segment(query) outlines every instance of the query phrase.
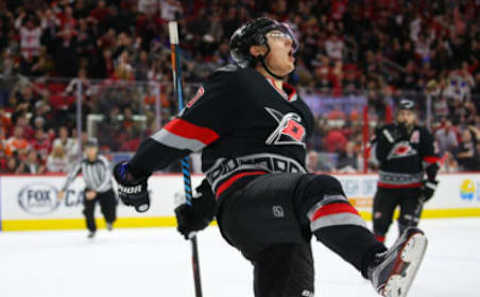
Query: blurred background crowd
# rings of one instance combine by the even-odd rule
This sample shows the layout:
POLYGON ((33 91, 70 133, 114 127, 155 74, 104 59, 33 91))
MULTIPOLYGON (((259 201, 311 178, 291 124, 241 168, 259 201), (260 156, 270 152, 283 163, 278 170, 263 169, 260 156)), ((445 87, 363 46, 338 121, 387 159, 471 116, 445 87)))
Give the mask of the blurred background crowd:
MULTIPOLYGON (((179 20, 186 98, 193 95, 199 83, 217 68, 231 62, 228 47, 229 38, 234 30, 249 19, 264 15, 293 25, 301 45, 296 59, 297 69, 289 78, 312 109, 316 117, 316 131, 309 145, 308 165, 311 170, 342 172, 364 172, 363 152, 376 125, 392 121, 397 101, 405 96, 417 101, 419 120, 432 129, 444 167, 447 172, 480 170, 480 116, 476 113, 480 106, 480 0, 269 0, 98 0, 0 0, 0 172, 21 174, 28 173, 66 172, 81 153, 81 143, 91 136, 99 138, 101 151, 114 159, 134 151, 142 139, 158 129, 176 113, 176 99, 172 96, 170 55, 167 22, 174 19, 179 20)), ((375 170, 375 163, 370 163, 369 170, 375 170)))

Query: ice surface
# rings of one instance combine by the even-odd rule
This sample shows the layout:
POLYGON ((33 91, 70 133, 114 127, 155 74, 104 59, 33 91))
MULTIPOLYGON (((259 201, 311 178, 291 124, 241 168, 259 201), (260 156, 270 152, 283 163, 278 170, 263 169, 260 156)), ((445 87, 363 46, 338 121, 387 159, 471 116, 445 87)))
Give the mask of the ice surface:
MULTIPOLYGON (((110 233, 100 229, 95 240, 87 240, 85 231, 17 232, 0 233, 0 297, 67 297, 106 296, 110 297, 165 296, 194 296, 193 283, 190 260, 190 244, 179 236, 173 228, 152 229, 117 229, 110 233)), ((430 242, 424 263, 408 297, 449 297, 453 296, 478 297, 480 286, 480 219, 464 219, 422 220, 421 225, 429 238, 430 242)), ((252 267, 238 252, 223 241, 215 226, 199 234, 200 259, 202 283, 205 297, 240 297, 253 296, 252 283, 252 267)), ((312 241, 315 260, 316 279, 315 284, 315 297, 364 297, 377 296, 369 283, 361 278, 358 272, 320 244, 312 241)), ((387 241, 392 242, 397 234, 393 227, 387 241)))

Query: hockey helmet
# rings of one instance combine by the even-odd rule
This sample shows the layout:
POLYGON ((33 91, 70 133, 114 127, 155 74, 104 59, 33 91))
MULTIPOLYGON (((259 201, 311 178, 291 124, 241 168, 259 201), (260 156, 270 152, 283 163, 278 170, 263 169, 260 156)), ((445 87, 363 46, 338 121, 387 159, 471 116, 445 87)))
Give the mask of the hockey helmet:
POLYGON ((290 36, 293 42, 292 46, 295 53, 298 48, 298 42, 290 26, 286 23, 281 23, 266 17, 261 17, 252 20, 238 28, 232 35, 230 39, 230 53, 233 60, 236 64, 243 68, 246 67, 251 67, 257 64, 258 58, 251 55, 250 52, 250 47, 254 45, 264 45, 268 48, 267 55, 270 50, 269 46, 268 46, 266 34, 271 31, 276 30, 282 31, 290 36))
POLYGON ((89 138, 86 143, 85 146, 86 147, 92 147, 97 148, 98 146, 98 140, 95 138, 89 138))
POLYGON ((405 99, 401 99, 398 105, 398 110, 408 110, 415 111, 415 103, 414 101, 410 99, 404 98, 405 99))

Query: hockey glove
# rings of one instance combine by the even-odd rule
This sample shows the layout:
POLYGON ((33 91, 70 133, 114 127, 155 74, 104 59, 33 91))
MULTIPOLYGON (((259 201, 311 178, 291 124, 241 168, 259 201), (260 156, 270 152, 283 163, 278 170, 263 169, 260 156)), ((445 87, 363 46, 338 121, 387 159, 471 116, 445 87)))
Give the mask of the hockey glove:
POLYGON ((177 230, 183 235, 185 239, 189 239, 192 233, 198 231, 205 229, 213 219, 216 214, 216 200, 208 182, 205 178, 200 185, 196 189, 197 195, 194 195, 191 201, 191 205, 187 204, 186 201, 175 208, 175 213, 178 225, 177 230))
POLYGON ((425 202, 429 200, 433 197, 435 191, 438 184, 438 181, 434 180, 425 180, 421 189, 422 193, 423 199, 425 202))
POLYGON ((137 212, 143 212, 147 211, 150 207, 150 203, 149 194, 147 190, 147 177, 137 178, 133 176, 129 170, 129 166, 127 162, 123 161, 115 165, 113 171, 114 177, 118 185, 118 195, 124 204, 128 206, 133 206, 137 212))

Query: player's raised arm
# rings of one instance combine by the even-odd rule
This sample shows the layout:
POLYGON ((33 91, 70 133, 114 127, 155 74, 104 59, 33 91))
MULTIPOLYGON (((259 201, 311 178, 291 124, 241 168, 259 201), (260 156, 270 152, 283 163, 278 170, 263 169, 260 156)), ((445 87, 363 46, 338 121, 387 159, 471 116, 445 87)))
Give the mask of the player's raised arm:
POLYGON ((125 204, 133 206, 139 211, 146 211, 149 207, 149 199, 146 187, 146 181, 153 171, 162 169, 179 159, 192 152, 198 152, 219 140, 229 129, 230 123, 234 121, 234 111, 237 100, 231 93, 231 74, 227 71, 217 71, 197 92, 180 114, 168 123, 161 129, 143 141, 133 157, 129 162, 121 162, 114 167, 114 175, 118 185, 119 196, 125 204))

